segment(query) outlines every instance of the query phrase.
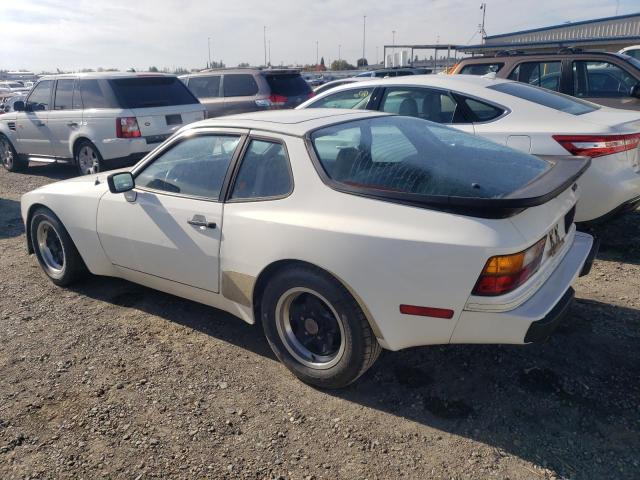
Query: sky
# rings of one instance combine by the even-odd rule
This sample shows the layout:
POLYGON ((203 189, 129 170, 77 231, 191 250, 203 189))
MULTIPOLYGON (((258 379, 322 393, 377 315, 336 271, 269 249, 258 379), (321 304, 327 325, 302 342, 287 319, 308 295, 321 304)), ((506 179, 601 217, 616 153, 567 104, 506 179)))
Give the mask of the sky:
MULTIPOLYGON (((0 0, 0 69, 25 69, 35 71, 75 70, 83 68, 111 68, 144 70, 151 66, 162 68, 204 68, 208 58, 208 44, 210 39, 213 59, 234 67, 243 61, 257 66, 264 62, 264 26, 273 65, 316 63, 316 44, 320 55, 328 63, 339 56, 353 63, 362 56, 363 16, 366 15, 366 56, 370 63, 382 57, 382 45, 392 44, 394 31, 396 44, 458 43, 463 44, 481 43, 477 31, 481 18, 480 1, 461 0, 281 0, 268 2, 255 0, 0 0)), ((487 0, 485 29, 488 35, 609 16, 640 12, 640 2, 636 0, 487 0)))

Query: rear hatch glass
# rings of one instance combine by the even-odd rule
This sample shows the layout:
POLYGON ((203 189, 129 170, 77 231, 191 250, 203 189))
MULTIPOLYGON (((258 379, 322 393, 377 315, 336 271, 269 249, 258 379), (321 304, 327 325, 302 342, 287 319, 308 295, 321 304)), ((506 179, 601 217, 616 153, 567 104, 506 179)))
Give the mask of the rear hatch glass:
POLYGON ((524 187, 549 170, 552 165, 546 161, 493 142, 424 120, 398 116, 388 116, 378 118, 357 120, 328 127, 315 131, 311 138, 322 167, 332 180, 346 186, 372 191, 434 197, 459 197, 473 199, 501 199, 524 187))
POLYGON ((311 88, 299 73, 290 74, 265 74, 265 78, 270 88, 270 95, 275 95, 287 97, 286 106, 295 106, 306 100, 311 92, 311 88))
POLYGON ((150 77, 138 77, 111 79, 109 82, 121 107, 125 109, 133 109, 195 104, 200 103, 183 83, 177 77, 148 76, 150 77))

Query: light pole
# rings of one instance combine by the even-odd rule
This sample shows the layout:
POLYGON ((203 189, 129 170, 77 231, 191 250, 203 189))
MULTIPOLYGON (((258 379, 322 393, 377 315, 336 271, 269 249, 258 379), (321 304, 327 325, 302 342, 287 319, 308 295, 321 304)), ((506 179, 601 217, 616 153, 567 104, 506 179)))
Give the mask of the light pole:
POLYGON ((392 30, 392 45, 395 46, 395 40, 396 30, 392 30))
POLYGON ((379 48, 380 47, 376 46, 376 65, 378 64, 379 52, 379 48))
POLYGON ((271 66, 271 40, 269 40, 268 43, 268 65, 271 66))
POLYGON ((341 60, 341 44, 339 44, 338 47, 338 61, 340 64, 341 60))
POLYGON ((363 18, 363 44, 362 53, 363 65, 364 67, 365 52, 366 32, 366 15, 364 15, 363 18))
POLYGON ((210 43, 211 39, 212 38, 208 37, 208 68, 211 68, 211 47, 210 43))
POLYGON ((267 51, 266 32, 267 28, 265 25, 263 28, 263 34, 264 54, 264 64, 266 67, 267 63, 267 51))
POLYGON ((316 66, 319 65, 319 42, 320 41, 316 40, 316 66))

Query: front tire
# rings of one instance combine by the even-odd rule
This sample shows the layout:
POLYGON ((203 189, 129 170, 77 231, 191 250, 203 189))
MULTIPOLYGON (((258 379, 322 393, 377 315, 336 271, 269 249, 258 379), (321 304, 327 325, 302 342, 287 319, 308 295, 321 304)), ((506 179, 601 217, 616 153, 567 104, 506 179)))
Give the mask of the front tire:
POLYGON ((261 316, 266 337, 272 349, 280 361, 297 377, 304 382, 322 388, 342 388, 354 382, 376 361, 381 349, 359 305, 342 285, 322 270, 313 267, 297 266, 280 272, 270 279, 262 297, 261 316))
POLYGON ((75 148, 75 160, 76 166, 80 175, 89 175, 101 172, 104 168, 104 162, 100 153, 94 144, 87 140, 81 140, 75 148))
POLYGON ((20 172, 25 170, 28 166, 28 161, 21 159, 8 138, 4 135, 0 134, 0 161, 5 169, 10 172, 20 172))
POLYGON ((85 275, 86 267, 71 238, 59 219, 47 208, 38 208, 32 216, 30 224, 30 236, 34 252, 42 269, 52 282, 59 286, 66 286, 76 281, 85 275))

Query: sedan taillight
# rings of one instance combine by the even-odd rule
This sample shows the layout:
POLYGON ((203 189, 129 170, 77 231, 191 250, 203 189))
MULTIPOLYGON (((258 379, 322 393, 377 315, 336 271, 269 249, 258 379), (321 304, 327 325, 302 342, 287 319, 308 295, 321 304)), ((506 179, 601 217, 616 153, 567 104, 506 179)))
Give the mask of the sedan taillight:
POLYGON ((136 117, 117 117, 116 120, 116 132, 117 138, 136 138, 141 137, 141 133, 138 125, 136 117))
POLYGON ((573 155, 585 156, 593 158, 608 155, 638 148, 640 141, 640 133, 635 134, 617 135, 555 135, 552 137, 573 155))

